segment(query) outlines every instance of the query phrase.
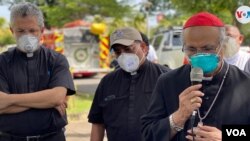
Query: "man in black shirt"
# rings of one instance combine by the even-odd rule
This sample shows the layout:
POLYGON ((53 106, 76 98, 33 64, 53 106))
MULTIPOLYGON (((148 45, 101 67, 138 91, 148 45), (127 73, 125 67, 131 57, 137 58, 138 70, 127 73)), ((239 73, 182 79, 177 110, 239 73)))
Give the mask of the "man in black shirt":
POLYGON ((183 28, 183 50, 189 59, 190 65, 186 65, 163 75, 159 79, 156 85, 153 96, 152 101, 146 114, 142 116, 142 131, 144 136, 147 141, 183 141, 187 140, 204 141, 222 141, 222 132, 221 134, 222 125, 229 124, 250 124, 250 101, 249 89, 250 83, 250 76, 236 67, 228 64, 223 59, 223 50, 222 46, 225 38, 225 30, 224 25, 219 18, 212 14, 205 12, 201 12, 189 18, 183 28), (202 84, 191 86, 190 75, 191 68, 201 68, 205 76, 202 79, 202 84))
POLYGON ((17 48, 12 48, 0 55, 0 126, 0 141, 38 141, 65 141, 64 131, 64 127, 67 123, 65 111, 66 106, 66 95, 70 95, 75 93, 73 82, 69 69, 69 64, 64 56, 39 45, 39 42, 44 28, 42 12, 34 5, 30 3, 20 3, 13 6, 11 10, 10 27, 17 43, 17 48))
POLYGON ((140 33, 136 29, 128 27, 118 29, 113 33, 111 35, 110 39, 111 47, 114 51, 120 67, 107 75, 102 79, 97 89, 91 109, 88 117, 91 124, 92 122, 91 141, 102 141, 104 136, 104 132, 106 129, 108 140, 111 141, 139 141, 143 140, 141 136, 140 127, 140 116, 145 113, 149 103, 153 89, 159 76, 163 73, 168 71, 168 68, 152 63, 145 58, 148 52, 148 48, 142 40, 140 33))

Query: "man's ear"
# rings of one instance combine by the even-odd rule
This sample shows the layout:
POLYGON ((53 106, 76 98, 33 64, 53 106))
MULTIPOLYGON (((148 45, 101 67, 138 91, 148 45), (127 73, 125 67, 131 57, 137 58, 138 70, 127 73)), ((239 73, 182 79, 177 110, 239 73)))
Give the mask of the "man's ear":
POLYGON ((44 42, 44 38, 43 33, 45 29, 46 28, 42 27, 41 30, 40 43, 43 44, 44 42))
POLYGON ((244 35, 240 35, 239 38, 240 45, 242 43, 244 39, 244 35))
POLYGON ((143 41, 141 44, 142 51, 146 54, 148 54, 149 48, 143 41))
POLYGON ((42 35, 45 29, 45 27, 42 27, 41 30, 42 35))
POLYGON ((9 28, 12 33, 13 35, 14 33, 14 32, 12 28, 11 29, 11 25, 9 28))

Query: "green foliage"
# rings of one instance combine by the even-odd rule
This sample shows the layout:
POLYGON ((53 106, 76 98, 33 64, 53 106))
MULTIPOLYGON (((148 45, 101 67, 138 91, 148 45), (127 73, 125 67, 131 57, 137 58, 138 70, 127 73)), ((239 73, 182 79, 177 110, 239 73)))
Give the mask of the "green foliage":
POLYGON ((0 28, 0 47, 1 47, 11 44, 15 43, 15 39, 13 38, 12 34, 8 28, 0 28))
POLYGON ((78 95, 70 96, 69 98, 67 111, 68 115, 76 114, 80 114, 85 113, 89 111, 92 103, 93 97, 93 95, 81 94, 82 95, 78 95))
POLYGON ((249 0, 165 0, 163 1, 168 1, 177 12, 174 14, 174 18, 171 17, 171 16, 165 19, 164 24, 162 22, 161 26, 165 24, 166 25, 182 25, 189 16, 193 14, 198 12, 205 11, 212 13, 216 15, 221 19, 222 19, 225 24, 231 24, 237 26, 244 35, 245 39, 243 44, 250 44, 249 24, 244 24, 244 25, 238 22, 235 17, 235 12, 238 7, 244 5, 250 5, 249 0), (182 24, 178 24, 181 23, 178 21, 182 21, 182 24))
POLYGON ((120 17, 120 18, 124 17, 126 13, 127 15, 131 9, 127 6, 123 6, 116 2, 116 0, 73 0, 75 1, 69 0, 57 0, 53 5, 49 5, 45 4, 46 5, 41 5, 41 7, 45 15, 46 19, 47 25, 52 26, 61 27, 66 23, 75 20, 79 19, 83 19, 86 16, 91 15, 95 15, 97 14, 102 16, 103 17, 113 17, 117 18, 120 17))
MULTIPOLYGON (((119 27, 126 26, 132 26, 139 29, 140 31, 145 32, 147 26, 145 13, 143 14, 137 11, 136 13, 132 11, 132 8, 121 4, 127 0, 119 0, 119 2, 116 0, 26 0, 37 4, 41 8, 45 16, 45 24, 49 27, 62 27, 65 23, 73 21, 79 19, 83 19, 89 15, 99 15, 104 19, 103 17, 111 17, 115 19, 112 23, 108 23, 110 32, 119 27)), ((247 24, 243 25, 236 21, 236 19, 234 15, 237 8, 242 5, 250 5, 249 0, 148 0, 151 4, 148 12, 151 14, 156 11, 165 13, 165 19, 161 21, 159 27, 176 26, 182 26, 186 19, 191 15, 198 12, 203 11, 207 11, 215 14, 225 22, 223 23, 235 25, 240 28, 241 32, 245 35, 245 43, 248 44, 250 43, 249 25, 247 24), (172 10, 176 12, 170 13, 168 12, 172 10)), ((11 4, 16 3, 23 0, 0 0, 0 4, 5 4, 7 3, 11 4)), ((3 24, 0 18, 0 26, 3 24)), ((145 6, 142 10, 145 12, 145 6)), ((10 38, 5 39, 8 41, 10 38)))
POLYGON ((116 29, 122 27, 128 26, 128 23, 124 22, 121 18, 115 18, 113 22, 109 24, 109 27, 108 25, 110 33, 114 31, 116 29))
POLYGON ((171 2, 171 0, 148 0, 151 4, 152 2, 152 5, 150 9, 152 11, 160 11, 169 10, 174 8, 171 2))
POLYGON ((142 13, 136 13, 136 14, 125 20, 120 18, 116 18, 110 23, 108 23, 109 31, 111 33, 118 28, 131 26, 132 27, 133 27, 144 33, 146 33, 147 23, 145 15, 142 13))
POLYGON ((245 24, 241 26, 241 32, 244 36, 244 38, 243 45, 246 46, 250 46, 250 24, 245 24))
POLYGON ((6 21, 5 19, 0 17, 0 28, 1 28, 5 25, 6 21))
POLYGON ((6 27, 6 20, 4 18, 0 18, 0 47, 6 46, 6 45, 15 43, 15 41, 13 37, 11 32, 10 31, 8 27, 6 27))
POLYGON ((235 17, 234 19, 234 14, 237 8, 242 5, 247 5, 249 4, 249 0, 207 0, 187 0, 189 1, 183 0, 171 0, 177 10, 181 11, 184 13, 191 13, 191 14, 203 11, 205 11, 216 14, 218 17, 222 19, 225 23, 232 24, 238 24, 236 21, 235 17))
POLYGON ((146 17, 146 16, 140 13, 141 14, 137 14, 132 21, 131 26, 135 27, 135 28, 144 33, 146 33, 147 24, 146 17))

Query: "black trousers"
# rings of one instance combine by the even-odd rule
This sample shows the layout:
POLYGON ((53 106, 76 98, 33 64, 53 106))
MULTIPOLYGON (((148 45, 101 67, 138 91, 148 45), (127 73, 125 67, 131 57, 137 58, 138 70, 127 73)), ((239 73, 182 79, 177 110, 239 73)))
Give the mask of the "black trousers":
POLYGON ((33 138, 28 140, 24 138, 16 138, 9 136, 0 136, 0 141, 66 141, 64 133, 64 131, 61 131, 57 133, 43 138, 33 139, 33 138))

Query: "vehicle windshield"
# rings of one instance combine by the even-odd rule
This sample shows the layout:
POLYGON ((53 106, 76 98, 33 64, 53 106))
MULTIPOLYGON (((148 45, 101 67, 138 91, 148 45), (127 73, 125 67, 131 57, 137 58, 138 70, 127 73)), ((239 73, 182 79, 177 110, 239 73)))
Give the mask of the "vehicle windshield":
POLYGON ((67 43, 89 43, 98 42, 98 37, 95 35, 91 33, 89 29, 81 28, 68 28, 67 30, 67 27, 64 31, 64 42, 67 43))

